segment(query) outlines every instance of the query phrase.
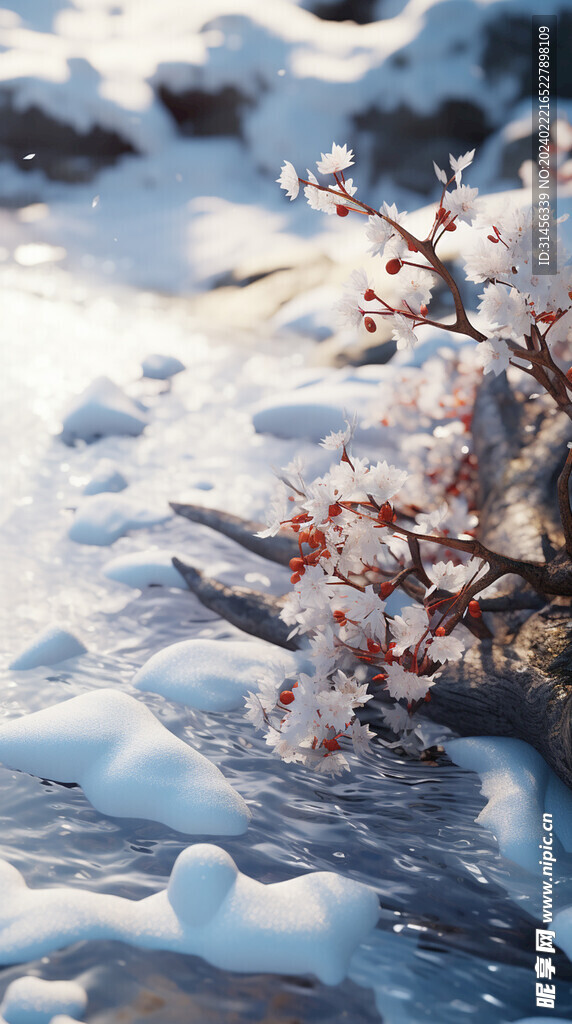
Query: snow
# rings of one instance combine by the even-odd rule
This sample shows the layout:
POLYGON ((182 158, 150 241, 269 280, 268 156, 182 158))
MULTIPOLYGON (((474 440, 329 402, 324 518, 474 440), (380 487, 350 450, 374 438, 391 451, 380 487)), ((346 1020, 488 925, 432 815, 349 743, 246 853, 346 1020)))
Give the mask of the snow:
POLYGON ((26 670, 35 668, 39 666, 50 666, 80 655, 86 652, 86 648, 82 642, 66 629, 56 625, 52 625, 43 630, 16 658, 11 661, 9 668, 13 670, 26 670))
POLYGON ((199 956, 225 970, 287 974, 314 974, 326 984, 338 984, 347 972, 351 955, 375 926, 379 912, 377 895, 369 887, 331 872, 311 873, 267 886, 241 873, 228 853, 211 844, 195 844, 178 855, 167 888, 140 901, 68 888, 29 889, 19 871, 4 860, 0 862, 0 876, 4 897, 0 913, 0 963, 34 959, 81 940, 110 938, 152 949, 166 949, 199 956))
POLYGON ((143 703, 124 693, 110 689, 98 689, 28 715, 3 723, 0 727, 0 758, 6 766, 60 782, 78 782, 89 801, 104 814, 159 821, 181 832, 196 834, 235 835, 246 831, 249 815, 245 803, 224 778, 221 772, 203 756, 168 731, 143 703))
POLYGON ((147 418, 143 410, 112 381, 107 377, 102 376, 94 381, 88 387, 71 405, 63 418, 62 440, 69 445, 80 439, 90 442, 100 437, 114 434, 136 436, 142 432, 147 424, 147 418))
POLYGON ((165 380, 185 370, 185 366, 180 360, 175 357, 158 354, 153 354, 146 357, 142 363, 142 368, 143 376, 153 379, 165 380))
POLYGON ((137 673, 132 684, 141 690, 159 693, 167 699, 179 702, 202 711, 212 712, 234 710, 244 707, 244 699, 250 691, 256 692, 261 677, 275 679, 277 687, 285 677, 295 676, 300 667, 300 659, 294 654, 259 640, 247 639, 244 634, 242 639, 224 641, 198 638, 174 644, 155 653, 137 673))
POLYGON ((69 1017, 83 1014, 87 1005, 87 996, 85 991, 78 983, 70 981, 50 981, 28 974, 9 983, 0 1006, 0 1015, 6 1024, 55 1024, 62 1024, 62 1015, 69 1017))
POLYGON ((97 464, 90 479, 84 488, 83 495, 93 495, 105 492, 118 492, 124 490, 128 484, 119 467, 110 459, 101 459, 97 464))
POLYGON ((138 589, 156 585, 181 589, 187 589, 186 583, 181 575, 173 565, 172 560, 174 555, 185 561, 184 556, 170 550, 158 549, 134 552, 112 559, 103 566, 103 574, 108 578, 138 589))
POLYGON ((444 745, 447 753, 459 766, 478 773, 482 782, 482 792, 488 802, 476 820, 495 833, 502 854, 531 873, 538 874, 539 852, 543 813, 553 814, 555 842, 554 851, 556 856, 564 850, 572 853, 572 793, 552 771, 538 752, 522 740, 505 737, 472 737, 445 741, 444 745))
POLYGON ((126 496, 118 496, 107 493, 101 493, 83 499, 80 503, 68 532, 69 538, 77 543, 98 546, 111 545, 126 532, 164 523, 173 513, 155 510, 126 496))
MULTIPOLYGON (((374 399, 376 386, 386 374, 385 367, 377 367, 360 377, 359 371, 345 371, 323 373, 322 379, 262 401, 253 411, 252 421, 256 431, 260 433, 268 433, 281 438, 304 438, 317 442, 329 433, 346 429, 346 419, 351 419, 354 412, 363 413, 364 408, 370 406, 374 399)), ((362 441, 367 439, 371 445, 379 441, 380 433, 376 428, 365 429, 360 426, 356 432, 356 438, 362 441)))

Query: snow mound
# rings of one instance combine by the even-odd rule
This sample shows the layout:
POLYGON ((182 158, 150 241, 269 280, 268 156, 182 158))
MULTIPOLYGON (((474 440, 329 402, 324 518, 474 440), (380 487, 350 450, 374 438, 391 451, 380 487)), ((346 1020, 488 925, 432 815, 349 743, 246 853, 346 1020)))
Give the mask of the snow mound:
POLYGON ((159 651, 148 660, 134 677, 133 684, 139 689, 158 693, 170 700, 178 701, 201 711, 226 711, 242 708, 248 691, 256 691, 260 677, 275 676, 277 685, 288 675, 295 675, 298 670, 297 655, 260 640, 224 640, 198 638, 176 643, 159 651))
MULTIPOLYGON (((304 438, 318 442, 331 431, 345 430, 347 420, 352 418, 354 412, 361 416, 374 400, 379 379, 373 376, 371 380, 333 379, 321 381, 298 388, 286 394, 265 400, 254 409, 252 419, 256 432, 270 434, 284 439, 304 438)), ((358 428, 355 434, 357 440, 366 432, 368 440, 372 440, 372 432, 358 428)))
POLYGON ((128 485, 124 476, 114 462, 110 459, 101 459, 97 464, 91 478, 83 490, 84 495, 94 495, 104 492, 118 492, 124 490, 128 485))
POLYGON ((172 564, 173 551, 164 549, 155 549, 147 551, 135 552, 115 558, 104 565, 103 572, 105 576, 134 588, 141 589, 154 585, 183 589, 187 589, 186 583, 181 575, 172 564))
POLYGON ((150 819, 190 834, 234 835, 243 833, 248 826, 249 813, 244 801, 233 789, 216 766, 166 729, 145 705, 129 695, 110 689, 102 689, 80 695, 56 705, 0 725, 0 760, 8 767, 60 782, 78 782, 95 808, 104 814, 120 817, 150 819))
POLYGON ((534 874, 539 873, 539 842, 542 838, 542 814, 553 814, 554 853, 556 857, 564 850, 572 853, 572 793, 551 770, 539 753, 522 740, 504 737, 473 737, 446 741, 444 745, 447 753, 457 765, 479 773, 482 783, 481 791, 487 799, 487 804, 476 820, 494 833, 504 856, 534 874))
POLYGON ((183 363, 175 357, 157 354, 153 354, 146 357, 141 364, 143 376, 148 378, 160 380, 166 380, 186 369, 183 363))
POLYGON ((23 670, 32 669, 43 665, 48 666, 57 664, 62 661, 86 653, 86 647, 72 633, 58 626, 51 626, 42 631, 25 650, 20 653, 9 665, 10 670, 23 670))
POLYGON ((130 530, 143 528, 163 523, 173 514, 169 511, 161 512, 157 509, 153 510, 137 502, 132 498, 104 493, 86 497, 80 504, 68 533, 69 538, 78 543, 96 546, 109 546, 130 530))
POLYGON ((513 1024, 538 1024, 538 1022, 543 1022, 546 1024, 546 1020, 550 1020, 551 1024, 569 1024, 569 1018, 568 1021, 563 1018, 551 1016, 548 1018, 545 1016, 540 1017, 536 1016, 518 1020, 513 1022, 513 1024))
POLYGON ((29 975, 19 978, 9 984, 5 992, 0 1008, 0 1014, 8 1024, 53 1024, 54 1015, 65 1014, 68 1020, 70 1015, 81 1015, 87 1006, 87 996, 85 990, 74 981, 50 981, 29 975))
POLYGON ((112 435, 126 435, 137 436, 141 434, 148 422, 147 418, 140 406, 131 399, 109 378, 103 376, 96 379, 76 400, 66 414, 63 420, 62 441, 71 446, 77 439, 92 442, 101 437, 112 435))
POLYGON ((228 853, 211 844, 198 844, 184 850, 176 860, 167 888, 140 901, 68 888, 28 889, 20 871, 5 861, 0 861, 0 882, 4 896, 0 910, 0 963, 12 963, 36 958, 75 942, 90 939, 115 939, 141 947, 198 955, 219 968, 242 972, 267 972, 281 974, 313 974, 326 984, 338 984, 346 975, 352 953, 374 928, 379 915, 378 897, 370 887, 332 872, 309 873, 287 881, 265 885, 241 873, 228 853))

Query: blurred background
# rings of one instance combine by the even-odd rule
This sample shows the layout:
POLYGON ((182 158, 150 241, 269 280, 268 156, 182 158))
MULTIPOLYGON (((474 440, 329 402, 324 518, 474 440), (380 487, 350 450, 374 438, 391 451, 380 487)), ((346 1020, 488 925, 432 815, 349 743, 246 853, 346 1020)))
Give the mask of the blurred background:
MULTIPOLYGON (((273 327, 302 329, 321 340, 335 331, 329 294, 315 290, 339 281, 364 250, 362 226, 309 212, 302 201, 291 205, 274 182, 285 158, 303 174, 334 142, 348 144, 357 154, 353 177, 362 198, 378 207, 384 199, 410 211, 437 198, 432 162, 448 166, 448 155, 477 147, 477 157, 466 180, 487 192, 519 188, 530 179, 531 14, 538 13, 538 0, 323 0, 200 0, 6 0, 0 12, 0 201, 2 262, 24 268, 56 266, 104 289, 121 285, 187 296, 216 289, 216 297, 193 306, 207 317, 250 328, 268 319, 273 327)), ((572 3, 556 0, 550 10, 559 15, 559 115, 562 134, 572 107, 572 66, 567 56, 572 32, 572 3)))

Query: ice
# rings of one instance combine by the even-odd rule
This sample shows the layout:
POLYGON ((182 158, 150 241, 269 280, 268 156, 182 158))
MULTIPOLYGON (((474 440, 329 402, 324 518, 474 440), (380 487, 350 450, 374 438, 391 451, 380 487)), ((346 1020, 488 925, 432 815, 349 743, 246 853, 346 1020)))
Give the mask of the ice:
POLYGON ((97 546, 109 546, 130 530, 139 529, 163 523, 173 514, 169 511, 154 510, 126 496, 103 493, 84 498, 79 505, 72 524, 68 532, 70 539, 78 543, 97 546))
POLYGON ((146 357, 142 363, 142 371, 144 377, 161 380, 166 380, 179 373, 185 370, 185 366, 180 360, 175 357, 157 354, 153 354, 146 357))
POLYGON ((0 1015, 7 1024, 53 1024, 54 1019, 61 1021, 62 1015, 71 1016, 82 1015, 87 1005, 87 996, 85 991, 78 983, 71 981, 50 981, 30 975, 18 978, 10 983, 5 992, 0 1008, 0 1015))
POLYGON ((86 648, 83 643, 67 630, 57 625, 53 625, 43 630, 10 664, 9 668, 13 670, 24 670, 31 669, 44 665, 53 665, 86 652, 86 648))
POLYGON ((141 947, 198 955, 219 968, 242 972, 268 972, 280 974, 313 974, 326 984, 338 984, 346 975, 352 953, 374 928, 379 914, 378 896, 370 887, 332 872, 309 873, 281 882, 265 885, 241 873, 228 853, 211 844, 199 844, 186 848, 176 859, 167 888, 139 901, 70 888, 28 889, 20 871, 5 861, 0 861, 0 883, 4 896, 0 910, 0 962, 7 964, 36 958, 79 941, 93 939, 116 939, 141 947))
POLYGON ((183 577, 175 568, 172 563, 174 552, 168 549, 154 549, 147 551, 133 552, 113 559, 104 565, 103 572, 106 577, 125 584, 131 587, 141 589, 154 585, 183 589, 188 589, 183 577))
POLYGON ((118 492, 124 490, 128 485, 126 480, 118 466, 110 459, 104 458, 98 462, 90 479, 83 491, 84 495, 94 495, 103 492, 118 492))
POLYGON ((459 766, 477 772, 482 780, 482 792, 488 802, 476 820, 491 830, 496 835, 502 855, 536 875, 539 870, 539 841, 542 837, 542 813, 552 814, 554 826, 554 851, 556 856, 564 850, 572 853, 572 793, 552 771, 538 752, 522 740, 505 737, 473 737, 445 741, 444 745, 447 753, 459 766))
POLYGON ((241 834, 248 827, 249 813, 244 801, 233 789, 216 766, 166 729, 143 703, 124 693, 110 689, 99 689, 0 725, 0 760, 8 767, 59 782, 78 782, 95 809, 112 816, 155 820, 181 832, 192 834, 231 835, 241 834))
POLYGON ((226 711, 244 707, 244 699, 249 691, 256 691, 261 677, 273 677, 278 685, 287 676, 295 675, 299 669, 299 661, 296 655, 260 640, 254 641, 246 638, 238 640, 193 639, 176 643, 157 652, 143 665, 132 682, 138 689, 156 692, 170 700, 175 700, 202 711, 226 711))
POLYGON ((62 440, 67 444, 72 444, 79 439, 91 442, 101 437, 112 435, 127 435, 136 436, 142 433, 148 421, 146 415, 138 405, 107 377, 103 376, 94 380, 71 405, 63 420, 62 440))

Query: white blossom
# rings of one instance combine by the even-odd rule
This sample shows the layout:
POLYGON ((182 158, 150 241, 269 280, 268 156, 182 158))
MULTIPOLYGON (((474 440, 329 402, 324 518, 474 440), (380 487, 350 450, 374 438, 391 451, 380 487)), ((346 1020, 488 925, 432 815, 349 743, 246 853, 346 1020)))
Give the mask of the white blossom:
POLYGON ((475 153, 474 149, 456 158, 449 154, 451 168, 455 174, 456 183, 459 185, 461 180, 462 171, 468 167, 472 162, 475 153))
POLYGON ((433 585, 427 592, 427 595, 431 594, 435 589, 441 589, 446 590, 452 593, 457 593, 467 581, 467 568, 463 565, 457 565, 456 567, 452 561, 445 562, 439 561, 427 568, 427 574, 433 585))
POLYGON ((437 677, 436 673, 430 676, 420 676, 412 672, 407 671, 396 662, 391 665, 386 666, 386 688, 392 697, 397 700, 402 699, 412 702, 423 698, 434 683, 437 677))
POLYGON ((354 163, 353 150, 348 150, 346 143, 342 147, 332 142, 332 151, 326 154, 321 153, 321 160, 317 162, 317 168, 320 174, 327 174, 338 173, 346 169, 354 163))
POLYGON ((396 615, 392 621, 391 626, 392 635, 396 643, 394 650, 395 656, 401 656, 407 648, 415 646, 428 630, 428 623, 427 614, 424 607, 419 605, 412 605, 405 608, 402 615, 396 615))
POLYGON ((441 637, 434 637, 429 648, 429 655, 432 661, 442 663, 449 661, 459 661, 465 649, 464 643, 459 639, 450 635, 441 637))
POLYGON ((478 189, 469 187, 464 185, 459 185, 455 190, 446 192, 443 199, 443 206, 452 216, 456 216, 459 221, 471 224, 476 216, 475 200, 478 194, 478 189))
POLYGON ((496 376, 508 369, 510 356, 511 354, 504 338, 494 337, 482 342, 478 344, 477 355, 480 364, 483 368, 485 373, 493 372, 496 376))
POLYGON ((439 168, 435 161, 433 161, 433 167, 436 175, 439 181, 443 184, 447 184, 448 178, 447 173, 443 169, 439 168))
POLYGON ((285 190, 287 195, 291 201, 297 197, 299 190, 299 181, 297 172, 291 163, 286 160, 282 166, 280 177, 276 180, 280 187, 285 190))
POLYGON ((397 343, 397 348, 400 350, 408 348, 414 348, 418 341, 417 337, 410 325, 411 320, 399 313, 393 315, 391 322, 393 323, 392 336, 397 343))

